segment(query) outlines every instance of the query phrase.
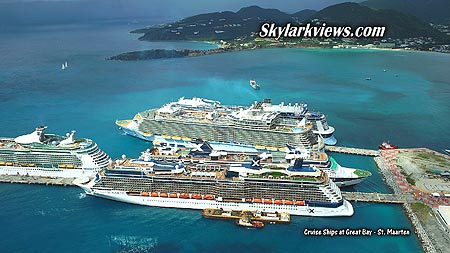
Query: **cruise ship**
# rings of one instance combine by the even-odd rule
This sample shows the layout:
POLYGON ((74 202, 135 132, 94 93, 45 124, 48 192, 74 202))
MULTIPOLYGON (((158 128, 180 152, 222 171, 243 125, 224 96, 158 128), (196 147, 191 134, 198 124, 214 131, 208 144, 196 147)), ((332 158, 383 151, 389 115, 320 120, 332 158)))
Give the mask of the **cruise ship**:
POLYGON ((283 105, 273 105, 267 100, 256 102, 249 107, 235 106, 222 106, 221 102, 199 98, 186 99, 182 97, 176 102, 169 103, 160 108, 147 110, 136 114, 133 120, 119 120, 115 122, 126 134, 149 141, 162 141, 173 140, 181 142, 187 142, 193 139, 200 139, 206 141, 211 141, 252 145, 259 149, 276 150, 284 150, 285 145, 288 144, 308 150, 322 150, 325 144, 322 135, 331 138, 335 128, 329 127, 323 114, 315 114, 315 116, 308 112, 306 105, 283 105))
POLYGON ((274 154, 279 157, 278 153, 262 153, 253 148, 239 145, 233 145, 221 143, 207 142, 201 143, 192 148, 176 143, 165 143, 163 142, 141 153, 140 158, 146 160, 153 159, 167 161, 181 161, 186 164, 193 163, 211 163, 234 164, 240 164, 247 165, 256 163, 262 165, 270 163, 278 164, 283 167, 286 163, 291 164, 300 159, 303 166, 313 166, 325 171, 333 182, 339 187, 344 187, 353 186, 360 183, 372 174, 369 171, 358 169, 343 167, 332 157, 327 155, 325 152, 300 150, 288 145, 286 149, 285 160, 279 159, 272 159, 274 154))
POLYGON ((45 134, 46 126, 35 128, 34 132, 14 138, 0 138, 0 175, 13 175, 30 176, 71 178, 86 177, 92 178, 100 171, 108 166, 111 162, 110 157, 99 148, 97 144, 91 140, 83 138, 79 139, 74 138, 75 131, 68 133, 65 137, 52 134, 45 134))
POLYGON ((157 160, 123 159, 114 161, 112 166, 99 174, 96 178, 91 180, 80 178, 74 180, 74 184, 82 188, 87 194, 112 200, 147 206, 198 209, 215 208, 241 211, 284 212, 296 215, 325 217, 336 216, 352 216, 354 211, 349 201, 343 199, 339 188, 328 178, 327 174, 313 167, 299 169, 294 167, 281 168, 277 167, 265 167, 258 170, 249 170, 244 176, 241 172, 238 178, 227 175, 228 167, 217 164, 201 164, 193 166, 185 166, 179 163, 173 163, 171 169, 169 163, 160 164, 157 160), (157 174, 162 169, 154 169, 165 167, 163 173, 157 174))
POLYGON ((360 183, 367 178, 372 175, 371 172, 364 170, 344 167, 339 164, 333 157, 329 156, 324 152, 300 150, 288 145, 287 146, 286 157, 286 162, 292 163, 296 160, 301 160, 303 165, 310 166, 314 166, 322 170, 327 173, 332 180, 340 187, 344 187, 353 186, 360 183))

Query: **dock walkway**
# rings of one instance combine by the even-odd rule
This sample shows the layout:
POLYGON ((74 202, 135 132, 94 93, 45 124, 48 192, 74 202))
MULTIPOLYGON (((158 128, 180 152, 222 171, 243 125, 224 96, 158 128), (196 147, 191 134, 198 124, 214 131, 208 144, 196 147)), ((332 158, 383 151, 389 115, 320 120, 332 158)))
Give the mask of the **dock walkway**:
POLYGON ((370 156, 379 156, 380 154, 381 153, 377 150, 366 149, 358 148, 343 147, 337 146, 325 146, 325 150, 331 152, 341 153, 352 154, 370 156))
POLYGON ((31 184, 49 185, 68 186, 74 186, 72 182, 73 182, 74 178, 53 178, 41 177, 29 176, 7 175, 1 175, 0 178, 0 183, 10 183, 31 184))
POLYGON ((359 192, 342 192, 343 195, 345 199, 349 200, 365 202, 387 203, 398 204, 419 202, 410 194, 386 194, 374 192, 373 193, 359 192))

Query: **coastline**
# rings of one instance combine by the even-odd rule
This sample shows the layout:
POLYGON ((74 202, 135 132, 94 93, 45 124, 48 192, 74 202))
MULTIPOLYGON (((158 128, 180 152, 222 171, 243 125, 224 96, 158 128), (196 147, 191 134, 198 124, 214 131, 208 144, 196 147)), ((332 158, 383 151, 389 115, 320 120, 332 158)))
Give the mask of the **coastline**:
POLYGON ((159 59, 178 58, 193 57, 216 54, 264 49, 280 49, 285 48, 308 49, 340 50, 365 50, 398 52, 419 53, 434 53, 444 55, 450 55, 449 53, 432 51, 415 50, 396 48, 356 47, 358 48, 343 47, 335 48, 331 47, 309 46, 291 45, 269 46, 239 47, 228 47, 214 41, 188 41, 191 42, 207 43, 215 46, 217 48, 211 49, 196 50, 192 49, 180 49, 174 50, 160 49, 142 50, 123 53, 106 58, 106 60, 135 61, 159 59), (161 52, 166 52, 168 56, 161 55, 161 52))
MULTIPOLYGON (((425 212, 426 217, 424 218, 424 214, 418 213, 421 210, 415 210, 410 203, 403 203, 403 209, 418 238, 421 243, 423 250, 427 253, 446 252, 448 241, 446 232, 441 229, 441 225, 437 219, 435 212, 432 208, 420 202, 423 206, 427 208, 427 212, 425 212)), ((402 181, 407 182, 403 175, 394 175, 392 169, 398 168, 396 163, 397 159, 397 154, 400 152, 413 152, 420 149, 412 149, 410 150, 396 150, 382 151, 381 156, 373 158, 382 175, 385 182, 395 194, 403 194, 407 193, 409 188, 405 188, 404 184, 399 182, 399 177, 402 181)))

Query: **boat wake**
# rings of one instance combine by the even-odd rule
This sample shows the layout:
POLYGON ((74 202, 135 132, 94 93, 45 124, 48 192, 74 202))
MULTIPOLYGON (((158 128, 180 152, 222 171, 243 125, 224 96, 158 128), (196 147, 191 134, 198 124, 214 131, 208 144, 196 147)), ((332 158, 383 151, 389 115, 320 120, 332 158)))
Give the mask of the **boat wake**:
POLYGON ((86 197, 86 193, 80 193, 78 197, 80 199, 84 199, 86 197))
POLYGON ((149 238, 134 236, 115 235, 111 235, 108 239, 109 239, 110 245, 114 250, 114 252, 153 252, 155 247, 157 246, 157 239, 149 238))

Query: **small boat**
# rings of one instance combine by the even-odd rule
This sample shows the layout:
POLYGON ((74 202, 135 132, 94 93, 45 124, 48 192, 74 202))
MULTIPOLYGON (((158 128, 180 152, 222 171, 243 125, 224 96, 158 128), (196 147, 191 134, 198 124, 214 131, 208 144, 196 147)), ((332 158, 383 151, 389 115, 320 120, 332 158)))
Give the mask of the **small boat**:
POLYGON ((181 193, 180 196, 180 198, 186 199, 189 198, 189 194, 185 193, 181 193))
POLYGON ((293 201, 289 200, 285 200, 284 204, 285 203, 287 205, 293 205, 294 204, 293 201))
POLYGON ((255 80, 250 80, 250 85, 253 89, 257 90, 260 89, 260 85, 257 84, 255 80))
POLYGON ((390 143, 389 141, 383 141, 383 143, 379 145, 379 147, 381 150, 385 150, 398 149, 399 147, 390 143))
POLYGON ((262 203, 262 200, 258 198, 256 198, 252 201, 255 203, 262 203))
POLYGON ((290 223, 290 214, 287 212, 270 212, 252 211, 246 210, 242 211, 238 210, 228 210, 220 208, 207 208, 202 210, 202 214, 204 218, 227 219, 239 219, 243 218, 249 221, 258 221, 280 223, 290 223))
POLYGON ((368 81, 373 79, 370 77, 366 77, 365 80, 369 80, 368 81))
POLYGON ((197 199, 202 199, 202 196, 199 194, 194 194, 193 193, 192 198, 197 199))
POLYGON ((297 201, 296 200, 295 205, 300 206, 304 206, 305 204, 305 202, 303 201, 297 201))
POLYGON ((207 200, 214 200, 214 196, 209 194, 208 194, 203 197, 207 200))
POLYGON ((264 204, 272 204, 272 200, 270 199, 264 199, 264 204))
POLYGON ((448 155, 450 155, 450 149, 444 149, 444 152, 448 155))
POLYGON ((264 227, 264 223, 260 221, 251 221, 247 216, 243 216, 243 217, 236 221, 236 225, 249 228, 262 228, 264 227))

